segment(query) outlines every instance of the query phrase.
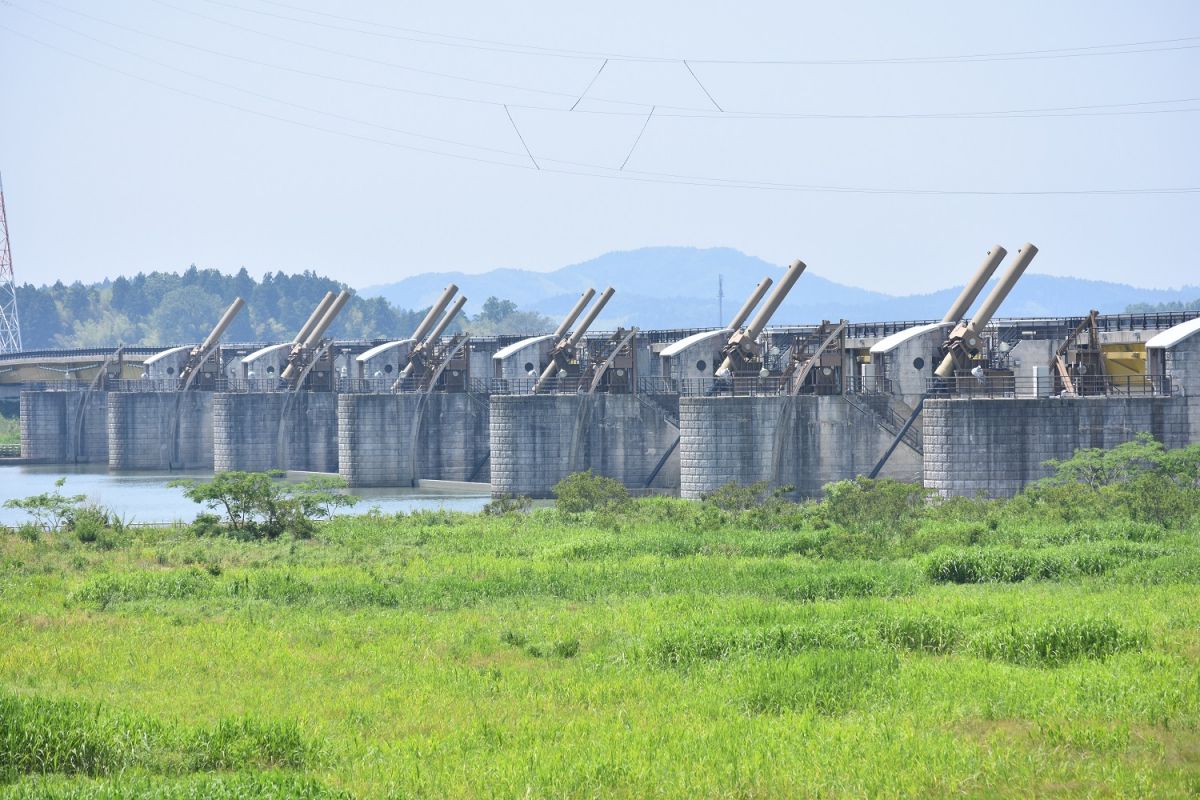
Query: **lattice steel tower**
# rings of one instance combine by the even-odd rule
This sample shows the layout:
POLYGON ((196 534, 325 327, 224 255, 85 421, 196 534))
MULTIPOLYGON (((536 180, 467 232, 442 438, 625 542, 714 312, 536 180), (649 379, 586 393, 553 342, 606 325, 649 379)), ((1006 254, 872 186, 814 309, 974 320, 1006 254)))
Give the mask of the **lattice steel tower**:
POLYGON ((0 176, 0 354, 20 352, 22 347, 17 305, 16 287, 13 269, 3 189, 2 176, 0 176))

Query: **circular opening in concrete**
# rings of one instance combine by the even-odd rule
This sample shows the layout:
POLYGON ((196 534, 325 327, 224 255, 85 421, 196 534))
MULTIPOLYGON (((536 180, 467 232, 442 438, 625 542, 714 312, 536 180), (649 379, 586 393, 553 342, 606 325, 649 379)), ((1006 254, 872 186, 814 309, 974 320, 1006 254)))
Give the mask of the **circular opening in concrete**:
POLYGON ((170 376, 174 374, 174 368, 169 366, 166 369, 166 374, 170 376))
POLYGON ((393 372, 394 368, 392 364, 386 364, 383 370, 384 372, 389 374, 393 372))
POLYGON ((266 373, 270 375, 274 373, 274 366, 267 366, 266 371, 266 373))
POLYGON ((534 371, 534 366, 532 362, 526 362, 524 366, 524 371, 527 373, 534 371))
POLYGON ((707 366, 706 362, 702 359, 696 362, 696 370, 700 372, 704 372, 706 370, 707 366))
POLYGON ((919 357, 915 357, 912 363, 915 369, 920 370, 925 366, 925 362, 923 358, 919 357))

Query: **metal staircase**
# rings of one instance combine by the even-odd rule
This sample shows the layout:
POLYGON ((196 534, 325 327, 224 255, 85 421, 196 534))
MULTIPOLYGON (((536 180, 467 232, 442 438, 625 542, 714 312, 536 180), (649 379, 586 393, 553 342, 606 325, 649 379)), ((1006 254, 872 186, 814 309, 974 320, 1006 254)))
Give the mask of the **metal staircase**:
POLYGON ((846 392, 842 394, 843 399, 851 406, 872 420, 878 427, 894 437, 899 437, 900 441, 919 455, 923 455, 923 436, 920 428, 908 423, 915 411, 901 401, 884 394, 863 394, 846 392))

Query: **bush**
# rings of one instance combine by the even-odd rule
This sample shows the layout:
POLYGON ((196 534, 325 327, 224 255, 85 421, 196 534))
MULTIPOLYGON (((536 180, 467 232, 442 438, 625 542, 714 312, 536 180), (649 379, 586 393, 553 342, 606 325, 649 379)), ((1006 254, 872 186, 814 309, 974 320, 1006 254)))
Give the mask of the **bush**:
POLYGON ((826 496, 822 506, 829 521, 848 530, 884 537, 894 534, 913 534, 926 512, 926 501, 931 492, 918 484, 908 484, 889 479, 873 479, 859 477, 853 480, 835 482, 824 486, 826 496))
POLYGON ((489 501, 482 509, 482 513, 486 515, 499 516, 528 511, 532 506, 532 499, 527 496, 515 496, 504 494, 489 501))
POLYGON ((584 472, 573 473, 560 481, 553 487, 557 508, 564 513, 580 513, 590 511, 611 511, 626 505, 630 499, 627 489, 620 482, 608 477, 594 475, 590 469, 584 472))
POLYGON ((1093 448, 1076 450, 1070 459, 1044 462, 1054 473, 1028 489, 1025 494, 1033 504, 1068 520, 1110 514, 1114 511, 1124 512, 1130 519, 1171 527, 1184 527, 1200 513, 1200 444, 1168 451, 1148 433, 1140 433, 1133 440, 1109 449, 1093 448))
POLYGON ((86 500, 86 495, 64 495, 60 492, 66 481, 66 477, 61 477, 55 481, 54 491, 22 498, 13 498, 4 502, 4 507, 23 510, 33 517, 33 522, 43 530, 57 531, 70 520, 72 514, 78 506, 86 500))
POLYGON ((215 514, 207 513, 199 513, 190 525, 191 532, 198 537, 215 536, 221 534, 223 530, 220 516, 215 514))
MULTIPOLYGON (((359 498, 336 491, 345 486, 344 480, 337 477, 321 477, 297 484, 290 484, 280 479, 284 473, 278 471, 255 473, 230 471, 219 473, 210 481, 183 480, 173 481, 170 485, 184 488, 185 496, 212 509, 225 512, 225 525, 234 536, 244 538, 275 538, 287 531, 297 538, 309 538, 315 530, 314 519, 329 518, 335 508, 353 506, 359 498)), ((210 535, 219 531, 213 523, 214 515, 207 514, 204 520, 197 519, 199 535, 210 535)))
POLYGON ((763 505, 772 499, 776 499, 791 491, 793 487, 782 487, 774 492, 770 490, 768 482, 760 481, 747 485, 742 485, 732 481, 701 497, 703 502, 723 511, 732 512, 746 511, 763 505))
POLYGON ((110 515, 106 509, 97 505, 87 505, 73 508, 69 513, 66 523, 66 528, 73 533, 81 543, 95 543, 102 538, 110 523, 110 515))

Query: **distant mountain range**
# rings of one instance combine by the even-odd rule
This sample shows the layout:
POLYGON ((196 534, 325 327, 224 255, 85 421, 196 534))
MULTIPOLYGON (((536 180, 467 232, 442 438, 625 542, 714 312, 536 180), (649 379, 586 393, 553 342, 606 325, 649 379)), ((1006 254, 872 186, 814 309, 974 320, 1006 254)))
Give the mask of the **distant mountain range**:
MULTIPOLYGON (((585 288, 611 285, 618 291, 598 320, 597 328, 636 325, 644 328, 724 326, 763 275, 778 278, 784 268, 729 248, 654 247, 608 254, 546 273, 507 268, 471 275, 456 272, 424 273, 395 283, 366 287, 358 293, 365 297, 382 297, 402 308, 423 308, 434 302, 447 283, 454 282, 471 301, 468 311, 476 311, 489 296, 513 301, 523 310, 536 311, 557 319, 565 314, 585 288), (718 314, 717 289, 719 275, 723 278, 725 296, 723 314, 718 314)), ((868 321, 940 318, 961 289, 961 285, 926 294, 895 296, 840 284, 806 271, 773 319, 773 324, 800 324, 840 318, 868 321)), ((1081 315, 1094 308, 1104 313, 1120 313, 1133 303, 1189 302, 1200 298, 1199 286, 1186 286, 1177 290, 1144 289, 1123 284, 1027 273, 1000 309, 1000 317, 1081 315)), ((964 275, 976 265, 964 264, 964 275)))

